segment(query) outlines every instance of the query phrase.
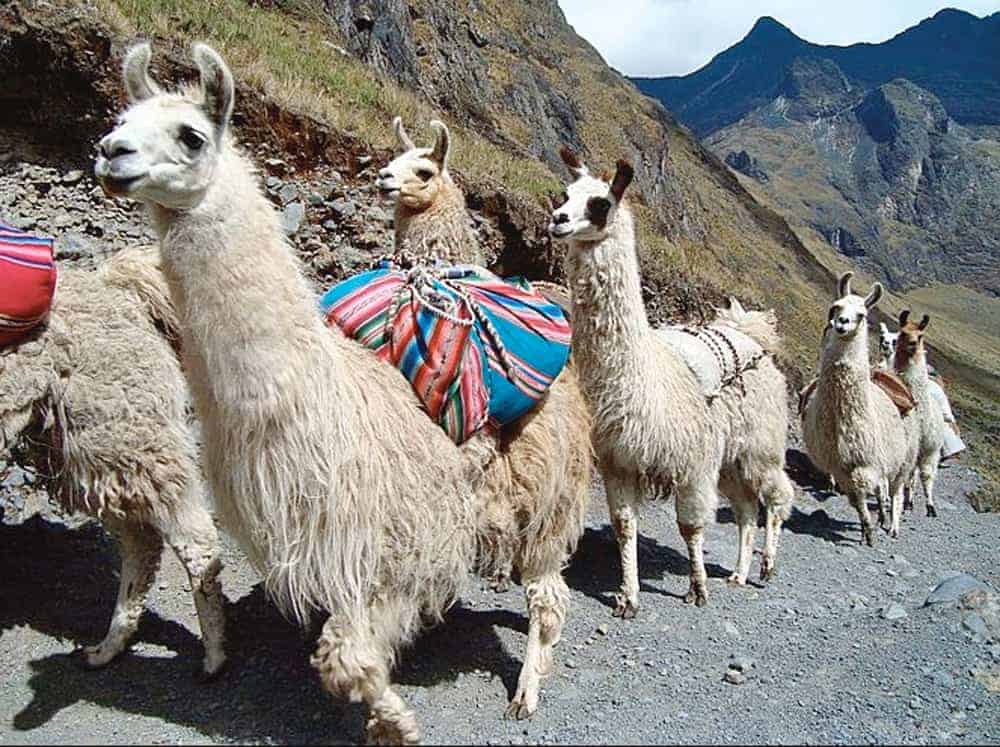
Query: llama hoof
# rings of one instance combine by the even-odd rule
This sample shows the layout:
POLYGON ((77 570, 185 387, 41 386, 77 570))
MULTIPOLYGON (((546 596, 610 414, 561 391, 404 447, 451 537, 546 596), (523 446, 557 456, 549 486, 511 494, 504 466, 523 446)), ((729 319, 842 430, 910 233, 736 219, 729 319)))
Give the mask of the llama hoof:
POLYGON ((220 657, 206 656, 196 674, 196 678, 199 682, 206 683, 213 681, 221 675, 225 669, 228 659, 223 655, 220 657))
POLYGON ((936 518, 938 515, 936 509, 936 507, 932 505, 928 505, 926 508, 926 517, 936 518))
POLYGON ((774 565, 762 564, 760 575, 760 581, 765 582, 772 581, 777 575, 776 567, 774 565))
POLYGON ((746 586, 746 578, 741 577, 738 573, 732 573, 727 579, 727 584, 734 586, 746 586))
POLYGON ((708 601, 706 593, 697 591, 693 588, 685 595, 684 600, 685 604, 694 604, 698 607, 704 607, 708 601))
POLYGON ((78 650, 80 654, 80 660, 84 668, 94 670, 104 667, 117 657, 124 649, 116 650, 113 647, 103 644, 85 647, 78 650))
POLYGON ((903 512, 909 512, 914 510, 914 504, 912 500, 905 500, 903 506, 903 512))
POLYGON ((894 528, 889 531, 889 535, 891 539, 898 539, 899 535, 899 530, 898 528, 894 528))
POLYGON ((638 603, 630 601, 625 597, 620 594, 617 598, 616 608, 613 612, 613 616, 626 620, 635 619, 638 609, 638 603))
POLYGON ((396 724, 371 716, 368 721, 366 727, 366 743, 373 745, 416 745, 420 743, 419 733, 415 730, 409 730, 405 732, 396 724))
POLYGON ((870 547, 874 547, 875 543, 875 534, 871 527, 863 529, 863 538, 866 545, 870 547))
POLYGON ((518 692, 510 703, 505 713, 505 718, 510 719, 523 720, 531 718, 537 710, 537 694, 530 698, 526 693, 518 692))

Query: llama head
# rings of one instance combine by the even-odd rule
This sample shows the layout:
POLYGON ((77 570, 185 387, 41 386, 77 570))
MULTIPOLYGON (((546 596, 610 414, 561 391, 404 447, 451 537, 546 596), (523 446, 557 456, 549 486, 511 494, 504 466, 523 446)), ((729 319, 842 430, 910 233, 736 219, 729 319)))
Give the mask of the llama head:
POLYGON ((909 309, 904 309, 899 315, 899 332, 895 341, 895 360, 898 368, 903 368, 909 360, 918 358, 924 355, 924 334, 930 320, 929 315, 925 314, 919 323, 915 323, 909 320, 910 313, 909 309))
POLYGON ((430 125, 435 131, 435 142, 430 148, 417 147, 405 131, 401 118, 397 116, 393 121, 393 128, 402 152, 381 170, 376 184, 382 195, 414 212, 424 211, 434 203, 441 191, 452 183, 447 170, 451 139, 448 128, 440 120, 431 120, 430 125))
POLYGON ((100 140, 94 172, 106 193, 178 210, 192 209, 201 201, 212 182, 220 154, 225 146, 226 133, 233 107, 234 85, 231 73, 219 54, 205 44, 195 44, 191 50, 200 74, 200 83, 195 86, 186 86, 175 92, 164 92, 149 76, 150 44, 144 43, 132 47, 125 56, 122 75, 131 106, 117 118, 116 128, 100 140))
POLYGON ((880 355, 887 359, 891 357, 894 351, 897 339, 899 338, 899 332, 892 333, 884 322, 880 322, 879 329, 879 351, 880 355))
POLYGON ((863 297, 852 292, 851 285, 852 272, 845 272, 841 277, 838 283, 838 293, 840 297, 830 306, 828 313, 828 321, 829 327, 835 334, 837 338, 843 340, 854 337, 859 331, 867 331, 867 318, 869 310, 875 306, 883 294, 883 288, 881 284, 876 282, 867 296, 863 297))
POLYGON ((613 178, 592 176, 575 152, 565 145, 560 150, 560 154, 575 180, 567 186, 558 206, 553 210, 548 230, 553 239, 565 241, 571 239, 588 242, 600 241, 607 236, 608 228, 613 222, 625 191, 633 179, 634 173, 632 166, 624 160, 619 160, 613 178))

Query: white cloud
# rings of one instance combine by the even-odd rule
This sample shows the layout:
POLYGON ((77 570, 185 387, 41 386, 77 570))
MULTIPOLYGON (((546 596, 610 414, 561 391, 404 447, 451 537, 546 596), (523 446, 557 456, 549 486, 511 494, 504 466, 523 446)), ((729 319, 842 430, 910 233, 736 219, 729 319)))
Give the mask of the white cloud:
POLYGON ((735 0, 558 0, 574 29, 598 49, 610 65, 628 75, 677 75, 689 73, 708 63, 712 57, 742 39, 760 16, 771 15, 804 39, 815 43, 844 45, 859 42, 882 42, 945 7, 956 7, 983 17, 1000 9, 998 0, 975 0, 945 3, 928 0, 749 0, 742 2, 735 0))

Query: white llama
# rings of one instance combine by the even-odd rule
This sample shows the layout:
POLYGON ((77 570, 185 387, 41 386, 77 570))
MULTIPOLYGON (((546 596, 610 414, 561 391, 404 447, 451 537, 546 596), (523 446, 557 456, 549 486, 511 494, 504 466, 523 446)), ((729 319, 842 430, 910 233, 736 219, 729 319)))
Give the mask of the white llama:
MULTIPOLYGON (((505 589, 513 569, 519 572, 525 590, 530 620, 529 645, 517 690, 507 713, 520 719, 530 716, 537 709, 538 677, 551 671, 552 647, 558 640, 570 597, 561 572, 582 534, 589 495, 591 464, 590 419, 572 362, 558 376, 545 397, 534 410, 496 435, 480 433, 467 448, 482 450, 485 461, 482 475, 486 504, 481 535, 486 571, 494 573, 496 589, 505 589)), ((419 149, 408 136, 399 117, 394 118, 393 129, 404 151, 379 172, 378 188, 394 202, 396 246, 456 263, 486 264, 477 235, 471 229, 463 195, 447 171, 452 140, 445 124, 435 120, 430 123, 436 134, 433 146, 419 149)))
POLYGON ((858 513, 865 543, 874 545, 874 528, 867 506, 867 496, 877 495, 880 508, 892 501, 890 535, 898 536, 904 486, 908 481, 916 460, 918 422, 916 416, 904 418, 886 392, 872 381, 869 363, 867 322, 869 310, 875 306, 883 292, 882 285, 876 282, 867 297, 852 294, 850 284, 851 272, 841 276, 838 286, 839 299, 830 306, 816 387, 805 406, 803 414, 803 435, 808 454, 817 467, 832 476, 858 513))
POLYGON ((148 590, 153 583, 165 543, 172 548, 187 571, 204 639, 203 674, 215 675, 225 663, 223 595, 217 577, 221 567, 216 529, 205 505, 196 446, 187 421, 188 390, 170 339, 176 326, 156 251, 126 251, 115 255, 96 271, 63 267, 49 320, 26 340, 0 350, 0 453, 20 448, 44 478, 49 496, 67 511, 82 513, 97 519, 118 538, 122 560, 117 601, 106 636, 100 643, 82 649, 87 667, 102 667, 124 651, 137 629, 148 590))
MULTIPOLYGON (((207 476, 218 500, 221 522, 235 534, 263 576, 268 593, 284 612, 303 622, 313 610, 329 611, 313 661, 327 690, 369 706, 368 736, 374 740, 409 743, 420 739, 416 717, 391 687, 390 670, 398 649, 454 602, 474 561, 483 505, 469 483, 482 453, 460 451, 422 409, 407 380, 356 343, 325 326, 298 261, 248 159, 235 146, 228 132, 234 97, 232 74, 214 50, 199 43, 193 53, 201 75, 199 87, 163 93, 149 77, 150 46, 138 45, 125 57, 124 76, 131 105, 102 144, 94 171, 107 189, 146 203, 158 233, 168 281, 181 323, 185 368, 203 426, 207 476)), ((542 627, 562 622, 537 618, 534 604, 525 667, 545 660, 530 653, 542 627)))
MULTIPOLYGON (((945 425, 943 446, 941 452, 941 461, 951 458, 965 450, 966 446, 960 435, 960 430, 948 397, 940 383, 929 376, 927 382, 927 391, 936 402, 942 413, 945 425)), ((881 321, 878 343, 878 356, 877 368, 894 372, 895 349, 900 332, 891 332, 885 323, 881 321)), ((907 492, 903 510, 913 510, 912 493, 915 490, 917 475, 907 492)), ((928 361, 926 367, 928 374, 932 373, 932 367, 928 361)))
POLYGON ((554 239, 568 242, 567 269, 573 305, 573 347, 582 386, 594 419, 593 441, 606 487, 609 509, 620 547, 623 583, 615 615, 630 618, 638 610, 637 512, 650 489, 661 494, 672 490, 676 494, 678 527, 687 545, 691 563, 691 586, 685 600, 702 606, 707 600, 707 578, 702 555, 704 526, 713 519, 720 489, 730 499, 737 520, 739 541, 736 567, 729 581, 745 585, 751 560, 759 497, 767 506, 767 536, 760 573, 765 579, 773 573, 781 524, 790 512, 794 491, 783 469, 787 420, 785 380, 765 351, 776 341, 772 316, 744 312, 736 306, 698 340, 680 330, 654 330, 649 325, 642 301, 632 213, 622 197, 634 174, 630 165, 620 160, 613 181, 594 178, 571 150, 563 147, 562 156, 576 180, 566 189, 565 203, 553 212, 549 230, 554 239), (745 364, 729 370, 738 380, 707 392, 704 379, 721 372, 718 367, 699 358, 693 369, 682 350, 703 353, 709 337, 718 345, 719 363, 730 362, 738 351, 745 364))
MULTIPOLYGON (((899 327, 893 359, 894 369, 909 388, 916 403, 915 411, 919 419, 920 435, 916 466, 926 499, 926 513, 928 517, 937 517, 937 512, 934 503, 933 490, 945 441, 946 427, 944 414, 938 401, 931 391, 924 342, 925 331, 930 321, 930 316, 925 314, 918 325, 909 321, 909 310, 903 310, 899 317, 899 327)), ((906 488, 907 493, 911 492, 914 481, 910 480, 906 488)), ((907 501, 912 507, 912 497, 907 494, 907 501)))

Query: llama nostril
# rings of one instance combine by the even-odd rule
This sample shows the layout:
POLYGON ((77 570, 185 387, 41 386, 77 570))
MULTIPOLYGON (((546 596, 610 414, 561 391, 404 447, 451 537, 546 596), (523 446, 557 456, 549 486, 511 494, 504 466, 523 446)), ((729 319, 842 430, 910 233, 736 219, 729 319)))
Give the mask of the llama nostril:
POLYGON ((569 222, 570 219, 568 214, 564 213, 556 213, 553 220, 554 224, 563 224, 569 222))
POLYGON ((119 157, 131 154, 136 152, 134 148, 129 147, 123 140, 115 140, 105 139, 100 142, 99 148, 101 155, 110 160, 119 157))

